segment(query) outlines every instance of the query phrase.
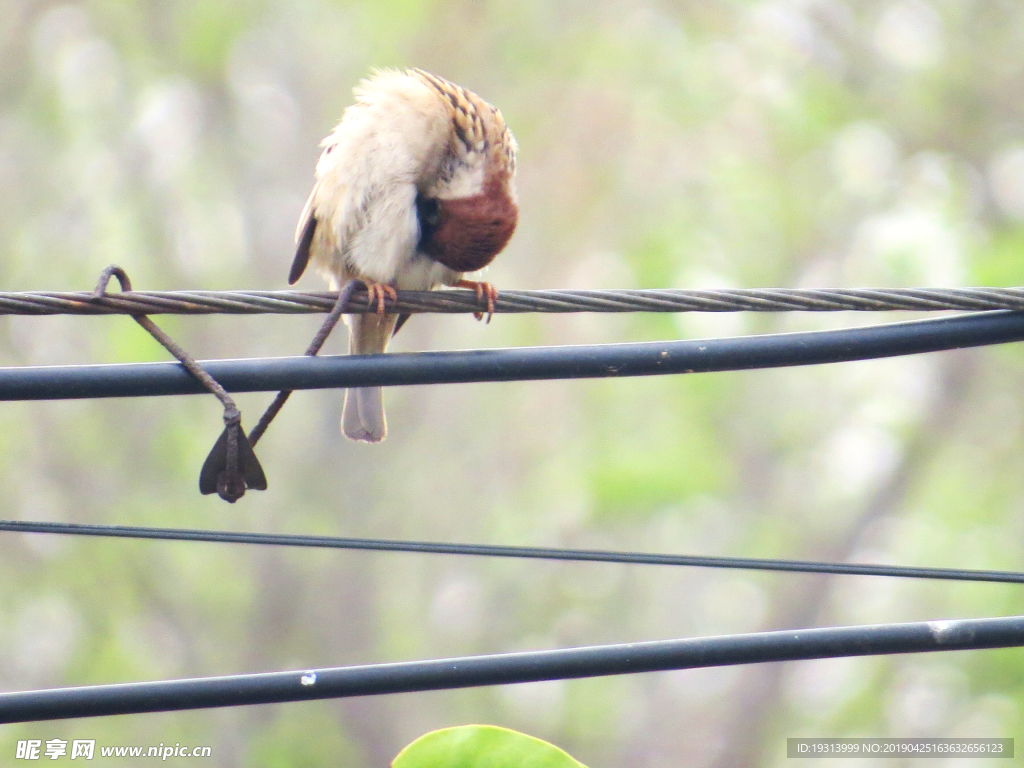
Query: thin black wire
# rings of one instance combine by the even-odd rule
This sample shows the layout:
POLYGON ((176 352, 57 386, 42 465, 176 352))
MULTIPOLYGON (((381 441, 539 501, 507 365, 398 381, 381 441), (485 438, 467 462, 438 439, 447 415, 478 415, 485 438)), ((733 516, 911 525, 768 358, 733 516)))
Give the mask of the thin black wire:
POLYGON ((33 721, 163 711, 171 711, 462 688, 504 684, 794 660, 1013 647, 1024 646, 1024 616, 792 630, 469 657, 299 671, 65 688, 0 694, 0 723, 33 721))
MULTIPOLYGON (((754 369, 840 362, 904 355, 1024 340, 1024 312, 998 311, 838 330, 775 334, 716 339, 416 353, 201 361, 202 366, 229 392, 480 382, 622 377, 754 369)), ((0 400, 29 400, 197 394, 206 392, 178 363, 143 363, 139 364, 18 367, 0 368, 0 400)))
MULTIPOLYGON (((737 289, 563 290, 501 291, 493 308, 496 313, 646 312, 911 311, 953 311, 1024 310, 1024 287, 1004 288, 810 289, 737 289)), ((338 295, 328 292, 270 291, 139 291, 109 296, 98 302, 89 300, 88 294, 72 292, 0 292, 0 314, 48 315, 53 314, 287 314, 329 312, 338 295)), ((436 291, 399 291, 397 300, 386 299, 387 312, 410 313, 450 313, 479 312, 486 308, 486 300, 469 290, 444 290, 436 291)), ((365 290, 356 292, 344 310, 349 313, 372 311, 365 290)))
POLYGON ((170 540, 318 548, 537 559, 565 561, 677 566, 772 571, 1005 583, 1024 584, 1024 572, 822 562, 795 560, 698 556, 602 550, 455 543, 242 532, 208 530, 22 521, 0 521, 0 531, 153 540, 170 540))

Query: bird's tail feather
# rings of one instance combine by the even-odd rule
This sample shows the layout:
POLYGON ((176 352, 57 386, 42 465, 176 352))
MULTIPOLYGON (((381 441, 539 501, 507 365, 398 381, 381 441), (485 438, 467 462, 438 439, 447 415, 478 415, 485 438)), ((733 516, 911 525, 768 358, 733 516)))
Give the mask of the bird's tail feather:
MULTIPOLYGON (((374 443, 382 441, 386 436, 387 429, 381 387, 347 389, 341 423, 342 432, 349 438, 358 441, 374 443)), ((350 332, 349 354, 369 354, 385 352, 398 318, 397 314, 383 314, 368 313, 345 316, 350 332)))

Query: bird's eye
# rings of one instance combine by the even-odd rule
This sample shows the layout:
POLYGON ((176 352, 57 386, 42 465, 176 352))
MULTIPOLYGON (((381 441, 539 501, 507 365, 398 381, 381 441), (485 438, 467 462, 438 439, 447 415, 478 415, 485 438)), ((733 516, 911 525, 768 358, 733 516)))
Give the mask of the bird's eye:
POLYGON ((421 227, 436 227, 440 222, 440 213, 438 200, 430 198, 417 197, 416 204, 418 216, 420 220, 421 227))

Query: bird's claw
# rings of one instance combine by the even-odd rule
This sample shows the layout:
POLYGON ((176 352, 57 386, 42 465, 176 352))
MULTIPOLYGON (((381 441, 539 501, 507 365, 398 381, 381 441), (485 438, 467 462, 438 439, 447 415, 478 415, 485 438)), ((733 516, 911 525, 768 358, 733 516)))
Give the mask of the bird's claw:
POLYGON ((380 283, 366 283, 366 287, 368 298, 368 307, 371 309, 376 301, 376 314, 384 314, 385 308, 385 296, 391 299, 392 302, 396 302, 398 297, 395 289, 388 285, 380 283))
POLYGON ((486 323, 490 322, 495 310, 495 304, 498 297, 498 290, 493 284, 486 282, 464 280, 460 280, 455 287, 471 288, 475 290, 478 303, 486 298, 487 313, 481 312, 474 312, 474 317, 478 320, 483 320, 485 313, 487 318, 486 323))

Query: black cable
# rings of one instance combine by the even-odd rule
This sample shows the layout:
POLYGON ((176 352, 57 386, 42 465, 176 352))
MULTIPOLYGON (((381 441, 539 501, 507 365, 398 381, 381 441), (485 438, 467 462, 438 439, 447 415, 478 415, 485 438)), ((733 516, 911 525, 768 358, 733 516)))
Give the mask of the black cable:
POLYGON ((361 550, 556 560, 774 571, 1007 583, 1024 583, 1024 573, 1019 572, 823 562, 792 560, 697 556, 598 550, 448 543, 222 531, 19 521, 0 521, 0 531, 156 540, 171 540, 361 550))
MULTIPOLYGON (((613 377, 706 372, 806 365, 896 356, 1024 340, 1024 312, 992 312, 840 330, 702 340, 354 356, 296 357, 235 360, 201 361, 204 368, 230 392, 501 381, 613 377)), ((206 392, 178 363, 144 363, 140 364, 0 368, 0 400, 31 400, 195 394, 206 392)))
POLYGON ((0 723, 5 723, 245 705, 462 688, 515 683, 794 660, 1024 646, 1024 616, 994 618, 794 630, 517 653, 312 670, 66 688, 0 694, 0 723))

